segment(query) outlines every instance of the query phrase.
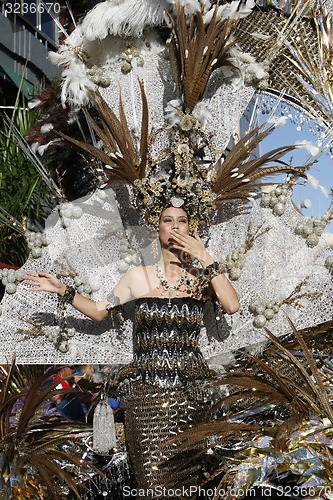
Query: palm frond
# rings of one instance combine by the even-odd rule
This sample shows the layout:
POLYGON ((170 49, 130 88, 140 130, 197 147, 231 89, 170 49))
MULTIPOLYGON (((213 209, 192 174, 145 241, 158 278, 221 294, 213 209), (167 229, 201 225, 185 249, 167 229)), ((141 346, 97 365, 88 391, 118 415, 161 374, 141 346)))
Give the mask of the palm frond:
POLYGON ((165 441, 164 445, 168 446, 171 443, 177 443, 177 446, 180 450, 185 449, 199 444, 205 442, 204 451, 210 446, 207 443, 207 439, 214 435, 217 438, 224 438, 233 437, 238 433, 255 432, 259 431, 261 427, 256 424, 253 425, 240 422, 232 422, 224 420, 213 420, 213 421, 202 423, 192 427, 180 433, 176 436, 165 441))
POLYGON ((261 377, 244 373, 227 374, 217 383, 229 384, 233 386, 247 387, 248 391, 243 391, 224 397, 223 404, 228 406, 237 400, 237 398, 244 398, 249 397, 259 399, 265 398, 276 403, 292 403, 295 394, 285 386, 282 378, 275 373, 269 366, 257 358, 252 358, 256 363, 269 374, 274 376, 276 386, 266 381, 261 377))
POLYGON ((24 101, 20 99, 16 101, 11 119, 4 113, 0 113, 0 156, 1 162, 0 185, 0 197, 1 201, 0 212, 0 261, 19 266, 25 262, 29 253, 23 234, 24 230, 18 232, 17 228, 24 226, 27 220, 32 226, 39 227, 53 208, 53 201, 50 194, 58 194, 56 186, 50 177, 46 173, 46 168, 37 158, 28 146, 24 138, 29 129, 37 120, 38 116, 29 112, 24 101))
POLYGON ((315 381, 313 381, 312 377, 304 366, 288 349, 284 347, 280 340, 271 332, 266 327, 265 329, 266 333, 274 344, 287 358, 292 363, 296 373, 298 374, 306 385, 307 389, 312 392, 312 400, 316 402, 321 411, 324 412, 327 417, 333 424, 333 413, 328 396, 327 391, 321 379, 321 376, 311 353, 290 319, 289 320, 290 324, 297 339, 301 346, 307 361, 308 361, 310 369, 315 381))

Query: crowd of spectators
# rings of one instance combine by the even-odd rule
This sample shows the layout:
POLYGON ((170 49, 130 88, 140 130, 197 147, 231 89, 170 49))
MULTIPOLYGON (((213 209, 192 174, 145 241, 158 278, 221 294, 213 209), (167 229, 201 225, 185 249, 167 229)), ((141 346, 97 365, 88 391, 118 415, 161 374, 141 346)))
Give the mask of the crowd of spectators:
MULTIPOLYGON (((93 365, 87 364, 73 367, 68 366, 62 367, 57 371, 56 375, 52 377, 53 382, 58 382, 56 388, 60 392, 51 399, 47 412, 49 414, 55 414, 71 420, 92 423, 94 408, 100 399, 102 393, 108 395, 108 401, 114 413, 116 421, 122 421, 123 415, 123 411, 121 401, 113 394, 109 394, 110 388, 104 372, 94 369, 93 365)), ((111 393, 115 392, 113 387, 111 393)))

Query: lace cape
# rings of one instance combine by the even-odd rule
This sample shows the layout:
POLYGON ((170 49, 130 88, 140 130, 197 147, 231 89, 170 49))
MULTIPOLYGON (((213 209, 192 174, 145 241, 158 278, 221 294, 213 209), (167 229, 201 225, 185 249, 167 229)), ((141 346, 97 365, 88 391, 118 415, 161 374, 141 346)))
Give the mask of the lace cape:
MULTIPOLYGON (((267 325, 277 336, 289 331, 287 314, 299 329, 332 319, 332 277, 324 266, 324 260, 329 250, 323 240, 314 248, 309 248, 303 239, 294 233, 293 228, 302 217, 290 202, 281 218, 274 216, 269 209, 262 209, 257 201, 251 205, 225 205, 221 221, 210 229, 207 246, 216 259, 224 257, 238 246, 244 244, 250 221, 253 228, 270 226, 270 230, 257 238, 251 250, 246 254, 244 267, 240 279, 234 283, 241 300, 241 310, 231 317, 223 316, 222 321, 216 322, 212 309, 206 311, 206 327, 202 332, 201 344, 204 355, 208 358, 214 357, 217 364, 225 354, 243 346, 258 345, 266 340, 263 331, 253 326, 253 316, 249 310, 250 301, 256 296, 283 301, 307 278, 302 290, 309 294, 300 300, 301 307, 284 305, 267 325), (318 290, 321 295, 313 301, 313 294, 318 290)), ((145 28, 162 22, 162 12, 145 9, 141 8, 138 26, 130 33, 141 37, 121 38, 123 28, 129 24, 120 20, 118 28, 112 24, 116 17, 106 15, 120 2, 102 2, 85 22, 91 30, 84 29, 84 24, 70 36, 53 60, 67 67, 64 76, 63 99, 78 103, 86 102, 89 85, 84 58, 77 56, 82 53, 93 55, 90 65, 97 62, 110 79, 111 85, 101 92, 112 109, 118 110, 120 88, 130 129, 136 131, 140 125, 141 105, 137 78, 143 78, 148 100, 150 129, 156 129, 164 124, 166 104, 176 97, 169 64, 164 53, 165 47, 156 35, 145 28), (128 44, 135 48, 144 63, 142 68, 133 60, 131 72, 122 72, 122 53, 128 44), (102 8, 105 16, 97 15, 102 8), (76 85, 79 74, 81 85, 76 85)), ((101 301, 114 287, 131 257, 124 252, 124 239, 125 235, 145 264, 150 255, 150 244, 138 222, 138 215, 128 208, 128 189, 108 190, 106 198, 98 191, 91 196, 75 202, 84 212, 80 218, 71 220, 65 229, 56 209, 47 222, 46 229, 49 244, 38 259, 30 258, 23 268, 54 273, 74 273, 95 283, 92 299, 101 301)), ((50 294, 32 293, 21 283, 14 295, 6 293, 2 303, 0 334, 1 349, 0 363, 9 363, 15 354, 18 363, 129 363, 132 357, 132 326, 129 320, 120 331, 113 330, 109 320, 99 323, 93 322, 71 308, 68 311, 68 325, 76 330, 67 353, 60 353, 45 336, 45 327, 55 325, 56 298, 50 294)), ((210 80, 204 102, 206 121, 205 130, 217 155, 225 148, 254 92, 254 88, 244 85, 244 79, 228 81, 219 69, 210 80)), ((160 134, 151 153, 153 158, 170 145, 166 134, 160 134)), ((133 0, 124 3, 123 13, 131 17, 133 0)), ((142 1, 139 8, 147 4, 142 1)))
MULTIPOLYGON (((282 301, 290 295, 301 282, 308 278, 302 289, 308 293, 320 292, 320 296, 314 300, 305 296, 300 299, 300 308, 285 304, 267 325, 278 336, 290 331, 287 319, 288 315, 299 329, 329 320, 332 316, 332 278, 323 261, 329 251, 323 239, 315 248, 309 248, 303 239, 294 233, 293 228, 302 217, 290 202, 284 215, 280 217, 273 216, 271 210, 262 208, 257 201, 237 215, 233 215, 236 206, 230 207, 226 211, 231 217, 211 227, 207 244, 208 249, 216 259, 224 258, 237 247, 244 244, 249 223, 254 227, 271 228, 257 237, 252 248, 245 256, 245 264, 240 278, 234 285, 240 297, 241 310, 233 316, 224 316, 217 322, 213 309, 208 307, 200 341, 203 353, 206 358, 216 357, 214 363, 222 362, 226 354, 238 348, 253 345, 259 346, 266 339, 263 331, 253 326, 253 316, 249 310, 249 304, 255 296, 282 301)), ((67 228, 63 228, 57 210, 47 220, 46 232, 49 243, 39 259, 29 258, 23 269, 59 273, 73 273, 88 279, 93 286, 99 283, 99 288, 90 295, 96 301, 101 300, 112 290, 123 274, 124 264, 133 257, 133 249, 145 264, 151 257, 151 244, 141 226, 135 224, 136 213, 126 208, 128 197, 125 189, 119 189, 116 198, 114 190, 108 189, 106 199, 101 200, 99 191, 74 203, 84 210, 80 219, 73 219, 67 228), (123 249, 126 235, 132 249, 126 254, 123 249), (119 205, 123 211, 120 218, 119 205), (127 225, 122 224, 125 217, 127 225)), ((55 325, 56 299, 53 294, 31 292, 26 285, 20 284, 15 295, 6 294, 2 302, 2 313, 0 329, 1 363, 10 362, 14 354, 18 363, 129 363, 132 358, 132 325, 129 319, 119 331, 113 329, 109 319, 99 323, 86 318, 69 306, 67 311, 68 326, 74 327, 77 332, 70 342, 70 350, 66 353, 59 352, 43 333, 45 326, 55 325)))

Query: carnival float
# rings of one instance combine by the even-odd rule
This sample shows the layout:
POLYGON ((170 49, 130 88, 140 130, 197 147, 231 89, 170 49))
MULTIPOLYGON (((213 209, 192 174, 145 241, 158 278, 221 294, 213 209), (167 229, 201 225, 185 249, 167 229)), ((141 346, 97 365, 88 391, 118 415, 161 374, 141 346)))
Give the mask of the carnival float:
MULTIPOLYGON (((23 420, 11 421, 12 404, 20 398, 32 399, 29 390, 47 400, 55 385, 43 391, 44 374, 21 394, 21 382, 13 383, 13 375, 33 365, 109 365, 109 375, 131 362, 133 355, 133 303, 123 304, 127 316, 119 324, 110 318, 96 324, 69 306, 60 311, 56 295, 33 293, 23 279, 27 271, 53 273, 80 294, 98 302, 105 298, 130 268, 155 262, 160 245, 151 228, 156 227, 156 197, 163 196, 172 206, 181 207, 183 198, 200 213, 197 229, 205 245, 237 291, 241 305, 239 311, 228 317, 214 301, 207 301, 199 340, 201 351, 219 377, 205 395, 212 410, 208 421, 191 426, 173 438, 179 449, 178 470, 201 466, 200 485, 215 499, 223 489, 225 499, 243 497, 251 487, 259 499, 268 488, 271 496, 290 491, 293 498, 331 498, 332 477, 332 329, 333 255, 325 232, 333 218, 331 203, 320 215, 305 217, 292 199, 295 186, 314 180, 312 167, 320 154, 332 151, 332 4, 328 2, 217 2, 201 1, 111 0, 99 3, 84 16, 50 59, 62 69, 60 85, 48 88, 29 102, 30 113, 39 113, 34 124, 22 135, 14 120, 5 119, 7 131, 43 187, 43 199, 39 208, 17 219, 6 206, 0 207, 1 222, 25 240, 30 255, 19 269, 2 268, 0 274, 5 291, 1 304, 0 333, 0 364, 17 363, 5 371, 0 412, 2 422, 2 487, 6 498, 99 498, 123 498, 123 485, 131 482, 124 439, 104 450, 101 436, 92 444, 91 430, 78 425, 79 445, 63 421, 64 430, 52 451, 56 464, 71 462, 72 478, 66 477, 50 463, 46 474, 37 455, 31 453, 31 461, 22 462, 22 438, 15 438, 15 450, 4 445, 10 433, 42 428, 45 441, 55 422, 36 418, 37 408, 23 420), (304 126, 315 123, 312 145, 306 139, 274 147, 274 133, 286 122, 286 109, 290 120, 304 126), (290 157, 303 148, 305 161, 294 165, 290 157), (259 147, 267 137, 273 147, 263 153, 259 147)), ((110 382, 105 382, 100 405, 99 433, 104 433, 107 419, 103 396, 110 382)), ((333 161, 327 156, 327 179, 333 161)), ((43 439, 34 446, 48 449, 43 439)))

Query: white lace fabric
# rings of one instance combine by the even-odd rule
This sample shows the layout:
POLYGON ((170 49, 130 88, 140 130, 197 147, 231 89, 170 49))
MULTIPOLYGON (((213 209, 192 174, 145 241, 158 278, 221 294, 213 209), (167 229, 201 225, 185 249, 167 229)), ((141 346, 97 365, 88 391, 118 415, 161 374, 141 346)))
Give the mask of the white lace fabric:
MULTIPOLYGON (((275 217, 269 209, 261 208, 258 201, 240 211, 239 206, 225 205, 224 221, 210 228, 208 248, 217 261, 245 242, 248 226, 270 226, 271 230, 256 239, 253 247, 246 255, 244 268, 240 279, 234 284, 240 298, 241 310, 231 317, 223 316, 217 332, 214 312, 208 313, 208 330, 202 329, 201 347, 206 358, 217 357, 239 348, 251 345, 259 345, 266 339, 263 330, 253 327, 253 317, 248 308, 250 302, 255 296, 283 301, 307 277, 303 290, 308 290, 311 296, 302 298, 300 307, 282 306, 279 312, 267 325, 277 336, 289 332, 288 315, 299 329, 332 319, 332 276, 324 266, 325 257, 329 250, 322 238, 316 248, 309 248, 301 237, 294 234, 293 228, 302 217, 290 203, 282 217, 275 217), (312 300, 312 292, 320 292, 319 298, 312 300)), ((140 22, 136 25, 133 19, 133 32, 129 35, 145 35, 140 38, 134 37, 120 38, 121 29, 110 13, 119 5, 118 1, 103 2, 96 7, 85 23, 91 27, 86 31, 84 22, 71 36, 53 59, 67 67, 63 85, 63 99, 84 103, 87 96, 87 66, 77 55, 80 48, 90 54, 89 65, 99 65, 110 79, 110 86, 100 92, 112 109, 118 114, 120 90, 130 131, 139 133, 141 117, 141 101, 138 78, 143 79, 148 102, 150 131, 157 130, 165 123, 165 109, 169 101, 177 98, 169 63, 165 56, 165 46, 153 32, 143 28, 160 24, 164 15, 152 0, 136 2, 128 0, 121 2, 125 14, 130 18, 135 2, 140 8, 140 22), (127 45, 135 47, 144 62, 142 68, 133 61, 131 72, 122 73, 122 54, 127 45), (81 90, 76 96, 71 92, 71 85, 81 90), (76 85, 78 72, 82 77, 81 86, 76 85)), ((83 215, 78 219, 73 219, 64 229, 56 209, 45 224, 49 244, 39 259, 29 258, 23 269, 56 273, 75 273, 98 284, 100 288, 91 295, 93 300, 103 300, 120 279, 121 243, 125 235, 145 263, 149 257, 149 246, 144 229, 138 225, 138 215, 129 208, 127 187, 107 190, 107 198, 103 201, 98 192, 74 203, 83 209, 83 215)), ((14 355, 18 363, 43 364, 105 363, 124 364, 132 360, 132 324, 128 320, 121 331, 112 330, 110 319, 97 324, 68 306, 68 327, 74 327, 77 333, 70 341, 70 350, 66 353, 59 352, 43 333, 43 328, 54 325, 57 299, 51 294, 30 292, 28 286, 20 284, 15 295, 4 294, 0 323, 0 363, 10 363, 14 355)), ((208 115, 205 130, 218 157, 224 150, 254 92, 253 87, 226 81, 219 69, 213 74, 204 97, 208 104, 208 115)), ((158 135, 150 153, 153 160, 169 146, 169 135, 164 133, 158 135)))
MULTIPOLYGON (((290 202, 284 215, 280 217, 273 216, 271 210, 261 208, 258 202, 254 202, 243 214, 233 215, 230 219, 211 227, 207 248, 217 260, 224 258, 237 247, 244 244, 249 222, 253 228, 270 226, 270 230, 257 238, 252 249, 247 252, 242 276, 234 285, 239 295, 241 304, 240 311, 232 316, 223 316, 216 332, 216 321, 212 311, 208 315, 208 328, 202 330, 201 347, 206 358, 223 359, 227 353, 242 347, 259 345, 266 339, 263 330, 253 327, 253 317, 248 308, 250 302, 255 296, 282 301, 290 295, 299 283, 308 278, 302 290, 312 292, 321 292, 320 297, 314 300, 305 297, 301 299, 302 307, 282 306, 278 314, 266 325, 278 336, 290 331, 287 316, 293 321, 296 327, 300 329, 329 320, 333 312, 331 297, 333 292, 332 277, 324 265, 324 260, 329 250, 323 239, 314 249, 309 248, 301 237, 294 234, 293 227, 302 217, 290 202)), ((83 216, 64 229, 55 211, 47 221, 46 232, 50 242, 39 259, 29 258, 23 269, 56 273, 75 273, 101 286, 91 296, 96 301, 102 300, 114 287, 122 275, 118 268, 120 260, 120 242, 126 233, 137 252, 141 252, 143 261, 147 261, 148 243, 141 231, 143 227, 132 225, 133 211, 125 209, 127 192, 123 189, 118 192, 116 201, 113 190, 109 188, 106 199, 102 202, 97 193, 76 202, 83 210, 83 216), (120 217, 118 203, 123 207, 122 216, 126 221, 126 229, 120 217)), ((68 326, 74 327, 77 333, 70 341, 70 350, 66 353, 60 353, 45 336, 40 334, 39 327, 52 326, 55 320, 57 298, 52 294, 41 292, 30 292, 28 286, 20 284, 15 295, 6 294, 2 302, 3 313, 0 319, 0 363, 9 363, 15 355, 18 363, 53 364, 98 363, 125 364, 130 362, 132 357, 132 322, 128 319, 120 331, 112 329, 111 321, 94 322, 68 306, 67 310, 68 326)))

